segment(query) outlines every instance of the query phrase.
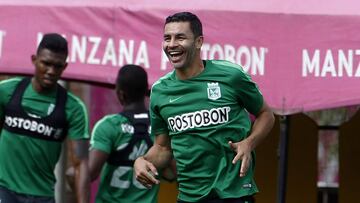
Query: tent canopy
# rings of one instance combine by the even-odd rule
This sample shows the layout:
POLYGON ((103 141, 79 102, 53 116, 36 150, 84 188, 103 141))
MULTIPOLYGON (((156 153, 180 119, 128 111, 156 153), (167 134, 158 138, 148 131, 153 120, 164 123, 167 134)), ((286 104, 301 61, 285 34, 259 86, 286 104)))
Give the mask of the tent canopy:
POLYGON ((139 0, 135 1, 131 0, 104 0, 100 1, 96 0, 35 0, 31 1, 23 0, 1 0, 0 5, 28 6, 77 7, 92 7, 113 8, 120 7, 131 10, 147 10, 151 9, 166 10, 199 10, 251 12, 264 13, 301 14, 333 15, 359 15, 358 7, 360 6, 359 0, 345 0, 341 1, 335 0, 313 0, 305 3, 301 0, 293 0, 289 1, 285 0, 257 0, 253 1, 249 0, 227 0, 225 4, 222 0, 202 0, 194 1, 190 0, 176 1, 172 0, 168 1, 160 0, 139 0))
POLYGON ((105 1, 89 0, 54 1, 40 0, 29 1, 21 0, 1 0, 0 5, 0 73, 13 74, 33 74, 33 69, 30 58, 43 34, 49 32, 57 32, 62 34, 68 39, 70 51, 68 60, 69 65, 64 74, 64 79, 113 84, 118 70, 122 65, 133 63, 143 66, 148 71, 151 84, 172 69, 161 49, 163 24, 165 17, 172 13, 185 10, 193 12, 199 16, 203 23, 205 40, 202 51, 203 59, 224 59, 242 65, 258 84, 268 103, 279 114, 284 114, 360 104, 360 16, 358 10, 360 2, 355 0, 339 1, 334 0, 328 1, 322 0, 306 2, 298 0, 288 1, 283 0, 251 1, 230 0, 225 3, 219 0, 181 1, 146 0, 132 1, 103 0, 105 1))

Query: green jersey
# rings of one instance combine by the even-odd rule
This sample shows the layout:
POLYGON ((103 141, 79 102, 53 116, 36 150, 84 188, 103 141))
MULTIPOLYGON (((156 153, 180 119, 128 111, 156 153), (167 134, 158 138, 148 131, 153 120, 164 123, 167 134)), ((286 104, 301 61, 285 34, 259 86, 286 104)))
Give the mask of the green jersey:
POLYGON ((150 109, 152 133, 156 135, 166 134, 170 136, 173 153, 177 166, 179 189, 178 199, 189 202, 196 202, 203 199, 215 197, 220 198, 235 198, 255 194, 258 190, 253 179, 254 167, 254 157, 251 165, 245 177, 239 178, 240 163, 232 164, 235 153, 228 145, 228 141, 237 142, 243 140, 250 134, 251 124, 248 113, 257 114, 263 105, 263 98, 256 85, 240 66, 225 61, 205 60, 205 70, 195 77, 185 80, 178 80, 174 70, 157 81, 152 88, 150 100, 150 109))
MULTIPOLYGON (((54 169, 60 155, 62 142, 45 140, 22 134, 13 133, 3 128, 0 135, 0 185, 8 189, 17 193, 31 195, 53 197, 55 181, 54 169)), ((67 133, 70 139, 89 139, 88 126, 88 119, 85 106, 81 100, 67 91, 67 98, 65 106, 65 110, 67 126, 67 133)), ((42 118, 50 115, 55 108, 56 100, 57 90, 44 94, 40 94, 35 91, 30 83, 26 88, 21 98, 21 107, 28 116, 42 118)), ((0 117, 4 121, 5 112, 5 107, 11 99, 15 89, 22 79, 20 78, 12 78, 14 79, 5 80, 0 83, 0 117)), ((5 122, 13 126, 25 126, 31 123, 31 126, 26 126, 44 132, 44 125, 36 125, 26 120, 21 121, 21 119, 15 120, 8 119, 5 122)))
MULTIPOLYGON (((106 162, 102 169, 99 188, 96 198, 96 203, 106 203, 120 202, 133 203, 156 203, 159 186, 155 185, 150 189, 145 188, 142 184, 137 181, 134 175, 133 164, 129 165, 116 165, 106 162)), ((100 150, 110 155, 116 151, 126 148, 133 136, 134 132, 134 128, 126 117, 119 114, 113 114, 106 116, 97 122, 93 130, 91 140, 91 148, 94 149, 100 150)), ((144 155, 150 147, 144 140, 134 145, 130 152, 129 157, 126 157, 127 160, 134 160, 138 157, 144 155)), ((143 114, 139 114, 140 117, 143 114)))

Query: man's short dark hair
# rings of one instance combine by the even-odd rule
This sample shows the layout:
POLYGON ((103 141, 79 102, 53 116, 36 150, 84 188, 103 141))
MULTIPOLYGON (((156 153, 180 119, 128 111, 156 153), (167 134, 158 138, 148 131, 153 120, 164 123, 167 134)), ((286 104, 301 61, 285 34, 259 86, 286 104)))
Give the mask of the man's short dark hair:
POLYGON ((43 49, 47 49, 55 53, 62 54, 68 56, 68 44, 66 39, 60 35, 56 33, 48 33, 44 35, 40 43, 39 44, 37 51, 37 55, 43 49))
POLYGON ((126 94, 127 98, 126 97, 127 102, 135 102, 143 100, 145 96, 147 96, 149 92, 148 87, 148 77, 146 71, 140 66, 130 64, 132 65, 125 65, 119 70, 116 81, 116 89, 118 90, 122 90, 126 94))
POLYGON ((202 24, 199 18, 194 14, 190 12, 180 12, 169 16, 166 18, 165 25, 172 22, 190 22, 190 26, 193 33, 195 37, 203 36, 202 28, 202 24))

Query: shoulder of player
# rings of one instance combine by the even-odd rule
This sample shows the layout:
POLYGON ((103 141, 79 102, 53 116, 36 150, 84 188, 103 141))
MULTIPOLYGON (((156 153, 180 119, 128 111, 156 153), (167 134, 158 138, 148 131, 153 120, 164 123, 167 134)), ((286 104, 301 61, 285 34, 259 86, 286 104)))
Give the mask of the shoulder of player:
POLYGON ((118 125, 122 123, 127 122, 127 121, 126 117, 125 117, 118 113, 114 114, 110 114, 103 116, 99 121, 98 119, 97 124, 103 124, 118 125))
POLYGON ((154 89, 161 88, 162 85, 165 85, 166 82, 173 79, 172 78, 172 77, 174 73, 174 71, 172 71, 168 73, 161 77, 155 82, 153 84, 151 88, 152 90, 154 89))
POLYGON ((119 114, 109 114, 104 116, 96 122, 93 129, 93 133, 97 132, 99 129, 108 131, 112 129, 121 129, 116 127, 120 126, 123 122, 124 123, 128 122, 127 119, 119 114))
POLYGON ((242 66, 239 65, 225 60, 208 60, 207 62, 211 68, 212 66, 216 75, 223 74, 222 77, 228 79, 229 81, 233 81, 246 80, 246 81, 251 80, 251 79, 250 75, 243 70, 242 66))
POLYGON ((207 61, 208 65, 212 66, 216 68, 216 71, 222 71, 227 74, 231 75, 236 74, 246 74, 244 70, 243 71, 243 67, 235 63, 229 62, 231 61, 223 60, 209 60, 207 61))
POLYGON ((7 90, 15 88, 18 84, 23 78, 21 77, 15 77, 13 78, 7 79, 0 81, 0 88, 5 89, 3 90, 7 90))
POLYGON ((87 113, 87 109, 85 104, 80 98, 69 91, 67 91, 67 99, 66 108, 69 109, 81 109, 86 115, 87 113))

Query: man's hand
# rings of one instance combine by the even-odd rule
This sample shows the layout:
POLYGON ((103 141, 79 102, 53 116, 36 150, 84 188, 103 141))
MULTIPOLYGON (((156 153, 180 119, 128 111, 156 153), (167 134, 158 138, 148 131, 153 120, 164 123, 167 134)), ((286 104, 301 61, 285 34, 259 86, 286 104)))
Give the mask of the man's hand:
POLYGON ((144 159, 144 157, 140 157, 135 160, 134 165, 135 176, 138 181, 143 185, 148 188, 151 188, 153 184, 158 184, 161 182, 156 178, 158 177, 158 173, 156 167, 150 162, 144 159))
POLYGON ((240 177, 244 177, 246 174, 246 173, 250 166, 252 158, 251 156, 251 152, 252 150, 250 146, 245 140, 242 141, 234 143, 231 141, 228 142, 230 147, 230 148, 236 152, 236 155, 232 161, 233 165, 234 164, 239 160, 241 160, 242 161, 240 169, 240 177))
POLYGON ((261 141, 263 141, 267 135, 268 135, 274 124, 274 114, 264 100, 262 107, 258 113, 257 112, 256 118, 252 127, 251 134, 245 139, 239 142, 233 143, 229 140, 229 147, 237 153, 232 162, 234 165, 238 160, 242 161, 240 169, 240 177, 244 177, 250 166, 252 159, 251 153, 261 141))

